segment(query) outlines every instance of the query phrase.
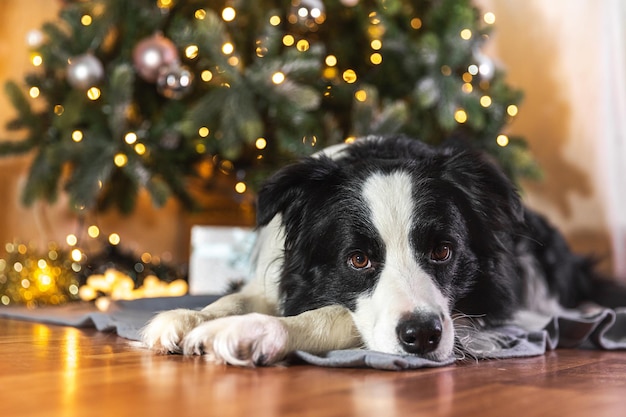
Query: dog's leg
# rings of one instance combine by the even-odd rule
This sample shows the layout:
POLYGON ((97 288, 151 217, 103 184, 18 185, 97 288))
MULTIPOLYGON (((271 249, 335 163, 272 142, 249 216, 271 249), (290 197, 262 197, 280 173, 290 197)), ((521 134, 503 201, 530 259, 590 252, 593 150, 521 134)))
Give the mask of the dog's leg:
POLYGON ((239 316, 225 317, 201 324, 189 332, 183 341, 183 350, 185 354, 205 354, 208 359, 214 362, 243 366, 266 365, 274 364, 284 359, 288 353, 299 350, 315 353, 320 353, 336 349, 342 349, 359 347, 362 343, 349 311, 341 306, 329 306, 309 311, 296 316, 284 317, 276 317, 255 313, 239 316))
POLYGON ((277 314, 277 306, 261 295, 249 294, 242 292, 224 296, 200 311, 185 309, 178 309, 162 312, 155 316, 144 328, 141 333, 142 342, 149 348, 162 353, 182 353, 181 341, 192 329, 205 322, 228 316, 246 314, 253 312, 258 312, 273 315, 277 314))

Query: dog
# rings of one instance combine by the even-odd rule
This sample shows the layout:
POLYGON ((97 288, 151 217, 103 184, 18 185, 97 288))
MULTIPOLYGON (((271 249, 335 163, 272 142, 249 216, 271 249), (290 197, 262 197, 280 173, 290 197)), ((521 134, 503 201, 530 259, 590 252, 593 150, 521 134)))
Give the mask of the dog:
POLYGON ((531 315, 552 316, 587 301, 598 302, 608 306, 626 304, 625 288, 596 274, 591 260, 572 253, 561 235, 544 218, 524 206, 514 185, 488 157, 478 152, 456 146, 434 147, 404 136, 369 136, 348 144, 336 145, 276 172, 259 191, 257 207, 258 235, 255 256, 256 272, 240 291, 227 295, 200 311, 180 309, 158 313, 142 331, 143 344, 156 351, 206 356, 211 361, 242 366, 272 365, 280 362, 296 350, 321 353, 337 349, 364 348, 392 354, 414 355, 439 362, 451 357, 471 356, 495 343, 492 327, 515 321, 532 328, 531 315))

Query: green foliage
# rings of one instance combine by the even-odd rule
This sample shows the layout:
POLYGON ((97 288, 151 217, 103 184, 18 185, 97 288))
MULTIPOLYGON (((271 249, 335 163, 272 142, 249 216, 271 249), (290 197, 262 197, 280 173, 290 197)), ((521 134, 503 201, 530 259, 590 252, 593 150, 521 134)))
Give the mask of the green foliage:
POLYGON ((138 190, 146 188, 158 206, 173 197, 194 208, 187 181, 200 175, 199 164, 210 164, 214 170, 224 168, 252 185, 284 163, 345 139, 373 133, 405 133, 437 145, 453 135, 493 155, 513 179, 536 176, 538 172, 522 138, 511 138, 507 147, 498 146, 496 139, 510 120, 506 107, 519 104, 522 94, 506 85, 503 73, 480 51, 490 29, 469 0, 360 0, 352 7, 335 0, 231 0, 227 1, 174 0, 168 9, 155 0, 66 1, 57 20, 41 27, 46 40, 35 48, 44 64, 26 76, 22 86, 10 81, 5 88, 18 115, 7 127, 26 132, 22 141, 0 141, 0 155, 35 152, 23 198, 27 205, 37 199, 55 200, 60 188, 69 194, 73 208, 98 210, 113 206, 125 212, 132 211, 138 190), (183 97, 173 98, 158 85, 139 76, 132 56, 139 42, 158 33, 174 42, 181 64, 193 72, 193 81, 183 97), (102 62, 105 76, 96 83, 102 94, 97 100, 88 99, 86 89, 67 82, 68 59, 89 53, 102 62), (235 19, 226 21, 221 12, 228 5, 236 10, 235 19), (22 90, 37 86, 40 96, 32 100, 22 90), (128 144, 124 139, 127 133, 134 132, 138 142, 128 144), (261 137, 267 140, 267 147, 257 150, 255 143, 261 137), (77 129, 84 135, 79 143, 71 138, 77 129), (115 156, 124 155, 124 164, 114 164, 115 156), (468 40, 459 36, 464 29, 471 31, 468 40), (197 53, 186 54, 188 46, 197 46, 197 53), (93 18, 87 26, 81 20, 86 14, 93 18), (233 53, 222 49, 227 42, 233 45, 233 53), (491 99, 489 106, 480 103, 485 95, 491 99), (278 72, 285 76, 283 81, 272 79, 278 72), (470 76, 472 65, 483 70, 470 76), (459 110, 467 116, 467 121, 458 120, 459 110))

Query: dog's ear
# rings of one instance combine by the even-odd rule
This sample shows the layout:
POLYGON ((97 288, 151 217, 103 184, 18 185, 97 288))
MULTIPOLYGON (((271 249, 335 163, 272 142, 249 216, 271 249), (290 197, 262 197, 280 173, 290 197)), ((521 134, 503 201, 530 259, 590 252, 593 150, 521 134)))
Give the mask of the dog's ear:
POLYGON ((318 157, 310 157, 281 169, 271 176, 261 188, 258 194, 257 205, 257 226, 265 226, 279 213, 283 214, 283 221, 295 220, 294 217, 300 218, 306 215, 303 211, 306 202, 320 200, 320 193, 337 183, 340 177, 338 163, 327 157, 322 156, 318 157))
POLYGON ((479 152, 455 149, 448 149, 444 154, 444 168, 443 175, 461 194, 481 224, 480 227, 487 226, 491 230, 508 230, 524 221, 524 209, 517 188, 506 176, 501 169, 479 152))

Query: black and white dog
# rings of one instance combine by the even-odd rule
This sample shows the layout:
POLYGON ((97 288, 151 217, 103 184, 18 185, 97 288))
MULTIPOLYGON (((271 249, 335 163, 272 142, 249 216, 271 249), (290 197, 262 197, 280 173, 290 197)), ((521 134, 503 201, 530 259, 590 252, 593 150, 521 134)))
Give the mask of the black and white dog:
POLYGON ((490 342, 489 328, 513 320, 524 321, 524 312, 553 315, 587 300, 626 305, 625 291, 619 285, 596 278, 590 261, 571 253, 562 237, 539 216, 523 206, 513 184, 481 154, 452 147, 435 148, 405 137, 366 137, 350 145, 338 145, 277 172, 258 193, 258 232, 256 274, 239 292, 225 296, 201 311, 175 310, 160 313, 143 330, 143 342, 157 351, 203 354, 214 361, 246 366, 274 364, 296 349, 317 353, 338 349, 362 347, 387 353, 416 355, 433 360, 444 360, 453 355, 466 355, 490 342))

